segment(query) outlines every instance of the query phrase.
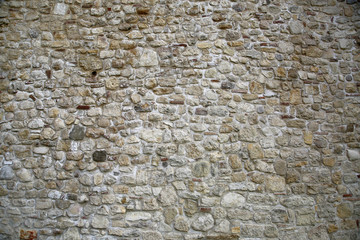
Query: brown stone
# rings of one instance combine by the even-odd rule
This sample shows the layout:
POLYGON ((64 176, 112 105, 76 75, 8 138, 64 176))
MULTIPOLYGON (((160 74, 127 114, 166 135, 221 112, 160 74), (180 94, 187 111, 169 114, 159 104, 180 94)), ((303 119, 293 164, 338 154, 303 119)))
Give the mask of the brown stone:
POLYGON ((337 216, 343 219, 351 217, 352 215, 353 210, 350 204, 348 203, 342 203, 337 206, 337 216))
POLYGON ((302 104, 301 89, 292 89, 290 92, 290 104, 291 104, 295 105, 302 104))

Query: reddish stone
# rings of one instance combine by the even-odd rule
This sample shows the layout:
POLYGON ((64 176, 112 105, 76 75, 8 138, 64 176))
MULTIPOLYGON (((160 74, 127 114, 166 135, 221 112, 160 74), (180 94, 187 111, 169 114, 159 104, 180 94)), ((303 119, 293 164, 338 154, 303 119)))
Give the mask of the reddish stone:
POLYGON ((210 213, 211 212, 211 208, 207 208, 204 207, 200 208, 200 212, 206 213, 210 213))
POLYGON ((78 108, 76 109, 84 110, 86 110, 90 109, 90 106, 84 105, 80 105, 76 107, 78 108))
POLYGON ((181 105, 184 104, 184 101, 180 100, 174 100, 169 102, 171 103, 169 104, 177 104, 181 105))
POLYGON ((20 232, 20 240, 32 240, 37 239, 37 232, 34 230, 26 230, 26 231, 21 229, 20 232))

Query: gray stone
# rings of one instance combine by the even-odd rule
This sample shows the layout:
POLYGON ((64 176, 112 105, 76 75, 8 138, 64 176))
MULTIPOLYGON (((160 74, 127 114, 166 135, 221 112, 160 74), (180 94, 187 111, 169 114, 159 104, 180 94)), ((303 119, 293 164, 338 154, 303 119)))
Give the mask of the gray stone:
POLYGON ((16 176, 18 177, 21 182, 29 182, 33 180, 33 176, 31 172, 30 171, 30 170, 25 169, 21 169, 16 172, 16 176))
POLYGON ((3 166, 0 170, 0 180, 11 180, 15 175, 13 170, 10 165, 7 165, 3 166))
POLYGON ((56 3, 54 9, 54 14, 59 15, 65 15, 67 13, 68 7, 66 4, 62 3, 56 3))
POLYGON ((322 225, 315 227, 311 229, 308 233, 308 236, 309 240, 325 240, 329 239, 329 237, 326 226, 322 225))
POLYGON ((303 24, 301 22, 297 21, 290 21, 289 25, 290 31, 293 34, 301 34, 304 28, 303 24))
POLYGON ((348 149, 347 152, 348 157, 350 161, 353 161, 360 160, 360 152, 358 150, 354 150, 348 149))
POLYGON ((205 214, 196 214, 194 217, 194 219, 191 225, 194 230, 203 231, 207 231, 211 229, 214 225, 214 220, 211 214, 207 213, 203 213, 205 214))
POLYGON ((145 231, 147 232, 143 232, 143 240, 162 240, 163 238, 160 232, 150 231, 145 231))
POLYGON ((107 157, 107 155, 106 151, 95 151, 92 156, 94 161, 99 162, 105 162, 107 157))
POLYGON ((84 70, 94 71, 102 69, 103 65, 102 60, 98 58, 91 56, 81 56, 79 59, 79 63, 80 67, 84 68, 84 70))
POLYGON ((245 202, 245 198, 241 195, 236 193, 230 192, 226 194, 222 197, 221 204, 221 206, 229 208, 233 208, 242 206, 245 202))
POLYGON ((201 161, 193 164, 192 171, 194 176, 197 177, 206 177, 210 172, 210 163, 205 161, 201 161))
POLYGON ((69 240, 67 239, 76 240, 81 240, 81 239, 78 229, 74 227, 75 228, 69 228, 64 234, 61 239, 64 240, 69 240))
POLYGON ((38 118, 39 119, 35 119, 29 122, 28 127, 32 129, 36 129, 44 127, 45 124, 44 124, 43 120, 38 118))
POLYGON ((162 206, 170 206, 174 205, 177 201, 177 197, 178 199, 175 189, 171 186, 167 186, 163 188, 159 195, 159 201, 161 202, 162 206))
POLYGON ((154 130, 146 129, 141 131, 140 136, 141 139, 147 142, 154 143, 160 143, 162 141, 163 131, 155 129, 154 130))
POLYGON ((182 216, 178 216, 175 220, 174 227, 177 230, 183 232, 188 232, 190 227, 188 222, 186 218, 182 216))
POLYGON ((146 212, 127 212, 126 215, 125 220, 130 221, 149 220, 150 220, 152 216, 150 213, 146 212))
POLYGON ((285 178, 280 176, 268 176, 265 181, 266 189, 271 192, 280 192, 285 191, 285 178))
POLYGON ((204 155, 204 149, 200 146, 194 143, 191 143, 187 145, 186 149, 187 155, 185 155, 189 158, 194 159, 198 159, 203 157, 204 155))
POLYGON ((159 64, 158 57, 157 53, 154 51, 149 49, 145 49, 142 54, 139 61, 140 65, 140 66, 147 67, 157 66, 159 64))
POLYGON ((165 219, 165 223, 170 225, 174 220, 177 214, 178 213, 176 208, 174 207, 169 207, 171 208, 166 208, 163 213, 165 219))
POLYGON ((69 135, 69 138, 73 140, 83 140, 83 139, 85 136, 85 128, 81 126, 77 125, 75 125, 71 131, 69 135))
POLYGON ((287 165, 286 161, 282 160, 277 160, 274 164, 274 168, 277 174, 283 176, 285 176, 287 171, 287 165))
POLYGON ((92 220, 91 222, 91 226, 94 228, 99 229, 105 229, 109 227, 109 223, 110 223, 107 217, 108 216, 99 215, 95 215, 92 220))
POLYGON ((121 105, 118 103, 108 103, 110 104, 106 104, 103 109, 103 115, 109 117, 120 117, 122 112, 121 111, 121 105))

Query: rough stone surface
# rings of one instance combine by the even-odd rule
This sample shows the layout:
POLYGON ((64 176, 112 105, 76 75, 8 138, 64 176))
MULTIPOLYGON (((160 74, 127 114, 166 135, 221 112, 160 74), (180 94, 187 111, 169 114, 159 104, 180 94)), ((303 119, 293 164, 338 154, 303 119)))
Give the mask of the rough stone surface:
POLYGON ((70 228, 64 233, 63 238, 63 240, 69 239, 76 240, 80 240, 81 238, 79 232, 79 230, 78 229, 73 227, 74 228, 70 228))
POLYGON ((81 126, 75 125, 71 131, 69 135, 69 138, 73 140, 82 140, 85 136, 85 128, 81 126))
POLYGON ((99 162, 105 162, 107 157, 107 155, 106 151, 95 151, 92 156, 94 161, 99 162))
POLYGON ((15 175, 13 169, 12 170, 11 166, 6 165, 4 166, 0 169, 0 180, 11 180, 15 175))
POLYGON ((109 221, 106 216, 99 215, 95 215, 93 219, 92 218, 91 226, 95 228, 96 229, 104 229, 108 228, 109 224, 109 221))
POLYGON ((158 59, 157 53, 156 52, 152 50, 146 49, 142 54, 140 58, 140 66, 149 67, 153 66, 157 66, 159 64, 158 59))
POLYGON ((206 231, 211 229, 214 225, 214 220, 211 214, 206 213, 204 214, 197 214, 194 218, 194 220, 191 225, 194 230, 201 231, 206 231))
POLYGON ((242 195, 235 193, 231 192, 224 195, 221 201, 221 205, 224 207, 231 208, 239 207, 243 205, 245 203, 245 199, 242 195))
POLYGON ((91 0, 26 1, 22 0, 7 0, 0 2, 0 239, 142 239, 146 240, 157 239, 277 239, 286 240, 359 239, 360 199, 359 183, 360 179, 360 45, 359 0, 290 0, 286 1, 256 0, 247 1, 225 0, 199 1, 119 0, 113 1, 91 0))

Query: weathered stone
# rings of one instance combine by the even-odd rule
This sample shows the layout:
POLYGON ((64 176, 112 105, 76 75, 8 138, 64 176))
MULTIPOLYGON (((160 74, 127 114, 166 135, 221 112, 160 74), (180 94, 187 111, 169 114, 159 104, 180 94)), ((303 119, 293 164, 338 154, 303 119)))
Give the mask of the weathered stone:
POLYGON ((163 206, 171 206, 175 204, 177 200, 177 195, 175 190, 172 186, 168 186, 163 188, 159 195, 159 200, 163 206))
POLYGON ((293 34, 301 34, 304 28, 303 24, 301 22, 297 21, 291 21, 289 24, 290 32, 293 34))
POLYGON ((15 175, 13 169, 12 170, 11 166, 6 165, 2 167, 1 166, 0 173, 0 180, 9 180, 13 179, 15 175))
POLYGON ((166 209, 163 213, 165 219, 165 223, 170 225, 174 220, 176 216, 178 213, 176 208, 172 207, 168 208, 166 208, 166 209))
POLYGON ((147 220, 151 219, 152 215, 150 213, 146 212, 127 212, 126 215, 125 220, 130 221, 132 221, 147 220))
POLYGON ((110 223, 107 217, 102 215, 95 215, 92 220, 91 222, 91 226, 94 228, 99 229, 105 229, 109 227, 109 223, 110 223))
POLYGON ((147 67, 157 66, 159 64, 158 57, 157 53, 154 51, 149 49, 145 49, 142 54, 139 61, 140 65, 140 66, 147 67))
POLYGON ((213 45, 211 42, 198 42, 197 45, 198 48, 203 49, 211 48, 213 45))
POLYGON ((283 176, 286 174, 287 170, 287 166, 286 161, 282 160, 279 160, 274 163, 274 168, 277 174, 283 176))
POLYGON ((192 171, 194 176, 197 177, 206 177, 210 172, 210 163, 205 161, 201 161, 193 164, 192 171))
POLYGON ((118 79, 114 77, 110 77, 112 78, 107 78, 105 81, 105 85, 107 89, 114 90, 118 89, 120 87, 120 83, 119 79, 118 79))
POLYGON ((337 216, 343 219, 351 217, 353 212, 352 206, 348 203, 342 203, 337 206, 337 216))
POLYGON ((242 206, 245 202, 245 198, 241 195, 236 193, 231 192, 224 195, 221 201, 221 205, 224 207, 231 208, 238 207, 242 206))
POLYGON ((211 214, 206 213, 204 214, 198 214, 194 216, 194 220, 191 225, 194 230, 202 231, 206 231, 210 229, 214 226, 214 220, 211 214))
POLYGON ((142 130, 140 136, 141 139, 147 142, 154 143, 160 143, 162 141, 163 131, 155 129, 154 130, 146 129, 147 130, 142 130))
POLYGON ((204 152, 203 148, 193 143, 189 143, 191 144, 188 144, 186 149, 187 155, 187 157, 194 159, 198 159, 203 157, 204 156, 204 152))
POLYGON ((107 154, 106 151, 95 151, 92 156, 93 157, 93 161, 100 162, 105 162, 107 158, 107 154))
POLYGON ((347 155, 350 161, 353 161, 360 160, 360 152, 357 150, 348 149, 347 151, 347 155))
POLYGON ((31 170, 24 169, 20 169, 20 170, 16 172, 16 176, 18 177, 21 182, 29 182, 33 180, 33 176, 30 171, 31 170))
POLYGON ((302 104, 301 89, 292 89, 290 93, 290 103, 295 105, 300 104, 302 104))
POLYGON ((143 239, 146 240, 159 240, 163 239, 161 234, 160 232, 150 231, 146 231, 148 232, 143 232, 143 239))
POLYGON ((271 192, 280 192, 285 191, 285 179, 284 177, 276 176, 268 176, 266 179, 265 183, 266 185, 266 189, 271 192))
POLYGON ((249 154, 251 159, 260 159, 264 157, 264 153, 260 145, 258 144, 248 144, 248 148, 249 154))
POLYGON ((308 131, 304 132, 304 143, 310 145, 313 143, 313 136, 312 132, 308 131))
POLYGON ((308 236, 310 240, 324 240, 329 239, 329 238, 326 227, 322 225, 322 226, 315 227, 311 229, 308 233, 308 236))
POLYGON ((80 67, 84 68, 84 70, 94 71, 102 69, 103 65, 102 60, 95 57, 89 56, 81 56, 79 59, 79 63, 80 67))
POLYGON ((178 216, 175 220, 174 224, 174 228, 179 231, 184 232, 188 232, 190 228, 189 224, 186 218, 181 216, 178 216))
POLYGON ((67 13, 68 7, 66 4, 62 3, 56 3, 55 7, 54 8, 54 14, 59 15, 65 15, 67 13))
POLYGON ((120 117, 122 112, 121 111, 121 105, 118 103, 110 103, 106 105, 105 105, 103 109, 103 115, 109 117, 120 117))
POLYGON ((82 140, 85 136, 85 128, 81 126, 77 125, 76 124, 70 132, 69 137, 69 138, 73 140, 82 140))
POLYGON ((229 163, 232 169, 240 169, 242 168, 242 164, 240 158, 239 159, 238 155, 233 154, 229 156, 229 163))

